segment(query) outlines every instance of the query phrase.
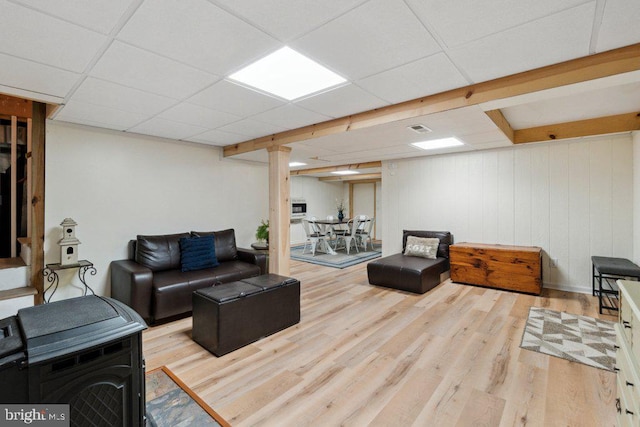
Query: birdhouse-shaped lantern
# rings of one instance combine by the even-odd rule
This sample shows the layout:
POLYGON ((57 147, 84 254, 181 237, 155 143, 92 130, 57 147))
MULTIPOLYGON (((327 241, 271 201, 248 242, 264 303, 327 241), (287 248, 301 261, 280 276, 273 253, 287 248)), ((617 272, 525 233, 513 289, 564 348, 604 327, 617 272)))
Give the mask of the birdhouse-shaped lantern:
POLYGON ((60 246, 61 255, 60 260, 61 258, 60 264, 64 266, 78 264, 78 246, 81 242, 75 237, 75 227, 77 224, 72 218, 65 218, 61 224, 63 231, 63 237, 58 243, 60 246))

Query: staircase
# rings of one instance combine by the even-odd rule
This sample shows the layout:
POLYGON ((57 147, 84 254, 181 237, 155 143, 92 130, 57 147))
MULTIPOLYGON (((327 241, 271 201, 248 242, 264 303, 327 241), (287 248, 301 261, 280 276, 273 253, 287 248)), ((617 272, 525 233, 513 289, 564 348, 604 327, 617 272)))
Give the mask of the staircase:
POLYGON ((34 305, 34 296, 37 292, 34 288, 30 286, 30 266, 28 265, 30 261, 30 250, 28 242, 22 242, 22 248, 21 253, 24 258, 12 258, 0 259, 0 319, 10 316, 15 315, 19 309, 32 306, 34 305))

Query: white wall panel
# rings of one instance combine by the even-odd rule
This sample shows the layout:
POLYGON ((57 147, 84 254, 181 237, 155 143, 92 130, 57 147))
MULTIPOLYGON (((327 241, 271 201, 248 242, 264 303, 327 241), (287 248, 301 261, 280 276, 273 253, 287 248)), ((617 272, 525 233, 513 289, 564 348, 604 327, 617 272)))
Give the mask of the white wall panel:
POLYGON ((550 144, 549 149, 549 175, 550 197, 549 248, 544 248, 550 258, 555 259, 556 267, 552 268, 547 264, 543 265, 546 282, 552 285, 569 284, 569 171, 568 167, 569 161, 569 144, 550 144))
MULTIPOLYGON (((640 208, 633 210, 633 169, 631 137, 627 134, 529 145, 481 152, 472 152, 394 161, 396 169, 383 168, 382 205, 386 221, 382 227, 383 255, 399 252, 401 233, 403 228, 442 229, 451 231, 456 241, 540 246, 544 251, 543 269, 545 286, 588 293, 591 288, 591 255, 633 256, 633 220, 640 224, 640 208), (556 261, 556 268, 549 267, 549 258, 556 261), (422 178, 422 171, 430 171, 422 178)), ((636 156, 640 158, 640 137, 636 137, 636 156)))
POLYGON ((639 165, 639 167, 633 167, 633 238, 633 260, 635 263, 640 265, 640 131, 633 132, 633 165, 639 165))
POLYGON ((482 154, 483 162, 483 173, 482 182, 483 186, 482 201, 482 239, 485 241, 492 241, 497 242, 499 238, 498 233, 499 226, 498 221, 498 203, 499 191, 483 191, 489 188, 498 189, 498 153, 494 151, 489 151, 482 154))
POLYGON ((531 245, 532 201, 531 147, 526 147, 515 152, 514 181, 514 191, 515 213, 514 224, 515 236, 515 240, 520 245, 531 245))
MULTIPOLYGON (((548 250, 550 243, 550 206, 549 145, 535 146, 530 147, 531 164, 531 245, 543 248, 543 265, 548 264, 548 250)), ((543 269, 543 274, 548 277, 549 269, 543 269)))
POLYGON ((590 273, 591 269, 590 258, 590 204, 589 200, 590 170, 590 142, 583 144, 575 143, 569 145, 569 270, 570 286, 578 287, 585 283, 590 281, 590 273))
MULTIPOLYGON (((612 147, 612 186, 611 191, 612 195, 611 206, 612 241, 613 245, 611 255, 615 257, 626 257, 633 258, 632 254, 635 246, 635 240, 628 237, 634 234, 634 203, 640 196, 634 196, 634 191, 640 191, 635 186, 629 187, 628 182, 633 182, 637 168, 633 168, 634 162, 634 156, 629 154, 626 139, 620 138, 613 140, 612 147)), ((636 132, 636 133, 640 141, 640 132, 636 132)))
POLYGON ((497 194, 498 196, 496 209, 497 211, 498 233, 497 244, 508 244, 513 245, 515 240, 515 227, 514 220, 515 216, 514 189, 514 183, 513 179, 514 173, 514 150, 497 151, 498 159, 497 194))

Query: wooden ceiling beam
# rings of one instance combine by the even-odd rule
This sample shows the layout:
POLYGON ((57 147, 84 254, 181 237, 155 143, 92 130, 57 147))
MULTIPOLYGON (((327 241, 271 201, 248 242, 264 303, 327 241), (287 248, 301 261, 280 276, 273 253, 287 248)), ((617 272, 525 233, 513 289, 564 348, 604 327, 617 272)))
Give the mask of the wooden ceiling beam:
POLYGON ((369 174, 348 175, 342 176, 333 176, 323 177, 317 178, 321 181, 341 181, 345 182, 356 181, 364 181, 362 180, 372 181, 381 180, 381 173, 371 173, 369 174))
POLYGON ((514 131, 513 129, 505 117, 500 109, 485 111, 485 113, 507 137, 513 144, 514 141, 514 131))
POLYGON ((373 126, 444 111, 557 87, 633 71, 640 70, 640 43, 632 45, 528 71, 392 105, 275 134, 225 146, 223 150, 226 157, 266 148, 270 146, 281 145, 373 126))
POLYGON ((383 166, 381 161, 374 161, 372 162, 350 164, 335 166, 320 167, 290 171, 290 176, 299 175, 307 175, 312 174, 332 172, 342 170, 353 170, 375 168, 383 166))
POLYGON ((621 132, 635 131, 640 130, 640 112, 629 113, 616 115, 563 123, 548 125, 524 129, 514 131, 514 143, 518 144, 536 142, 551 141, 555 140, 621 132))
POLYGON ((32 101, 11 96, 2 94, 0 94, 0 113, 4 116, 15 116, 26 119, 28 118, 32 118, 32 101))

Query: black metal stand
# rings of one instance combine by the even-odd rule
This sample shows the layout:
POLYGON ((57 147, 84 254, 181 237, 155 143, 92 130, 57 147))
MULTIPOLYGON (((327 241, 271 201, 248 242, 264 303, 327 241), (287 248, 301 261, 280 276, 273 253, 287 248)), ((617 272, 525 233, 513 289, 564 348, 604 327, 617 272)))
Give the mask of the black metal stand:
POLYGON ((598 297, 599 305, 599 313, 603 315, 603 309, 615 311, 619 310, 619 293, 616 281, 619 279, 628 279, 635 278, 636 282, 640 280, 640 272, 625 271, 623 275, 610 266, 602 262, 603 260, 608 261, 625 261, 637 270, 637 266, 624 259, 616 258, 597 257, 600 263, 597 267, 593 259, 596 257, 592 257, 592 294, 598 297))
POLYGON ((83 295, 87 295, 87 291, 90 290, 95 296, 95 292, 87 285, 85 276, 88 271, 91 275, 96 276, 97 271, 92 262, 85 260, 80 260, 77 264, 63 265, 59 263, 46 264, 43 274, 46 278, 49 285, 44 291, 44 301, 48 303, 57 290, 59 282, 59 276, 57 272, 61 270, 76 268, 78 269, 78 277, 83 286, 85 287, 83 295), (46 292, 50 290, 52 289, 51 295, 46 299, 46 292))

